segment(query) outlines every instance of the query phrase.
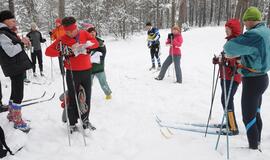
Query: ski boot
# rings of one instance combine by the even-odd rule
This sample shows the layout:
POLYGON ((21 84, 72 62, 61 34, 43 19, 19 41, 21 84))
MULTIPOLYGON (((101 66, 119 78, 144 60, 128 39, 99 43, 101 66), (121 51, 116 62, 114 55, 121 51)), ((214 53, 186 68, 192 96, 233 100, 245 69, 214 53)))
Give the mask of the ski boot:
POLYGON ((37 75, 34 71, 33 76, 36 77, 37 77, 37 75))
POLYGON ((162 80, 162 78, 158 76, 159 77, 155 77, 155 80, 159 80, 158 81, 162 80))
POLYGON ((155 70, 155 65, 151 65, 153 66, 152 67, 148 69, 150 70, 148 71, 155 70))
POLYGON ((41 77, 45 77, 45 74, 41 71, 40 73, 41 77))
POLYGON ((17 129, 18 129, 24 132, 28 133, 30 130, 29 126, 22 120, 21 110, 21 106, 18 104, 12 103, 11 108, 12 106, 12 116, 14 124, 14 128, 17 129))
POLYGON ((96 130, 96 126, 95 128, 89 121, 85 121, 83 124, 83 128, 86 129, 88 129, 92 131, 96 130))
POLYGON ((10 122, 14 121, 13 120, 13 114, 12 101, 9 101, 8 109, 9 113, 7 114, 7 118, 9 121, 10 122))
POLYGON ((0 101, 0 113, 3 112, 4 112, 8 111, 8 107, 9 109, 8 105, 1 104, 3 103, 0 101))
POLYGON ((69 127, 71 135, 73 132, 75 132, 79 131, 78 127, 75 125, 70 125, 69 127))
POLYGON ((25 78, 24 81, 26 83, 30 83, 31 81, 29 79, 25 78))
POLYGON ((105 99, 108 100, 110 100, 112 98, 111 93, 110 95, 106 95, 105 99))

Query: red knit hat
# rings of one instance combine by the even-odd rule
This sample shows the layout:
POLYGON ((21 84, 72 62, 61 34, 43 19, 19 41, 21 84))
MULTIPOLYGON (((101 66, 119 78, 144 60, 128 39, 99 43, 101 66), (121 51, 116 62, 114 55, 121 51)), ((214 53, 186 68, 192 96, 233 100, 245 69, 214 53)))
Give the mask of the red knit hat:
POLYGON ((228 20, 226 24, 225 25, 225 26, 230 28, 232 31, 232 35, 230 36, 238 36, 242 33, 240 21, 237 19, 231 19, 229 20, 228 20))

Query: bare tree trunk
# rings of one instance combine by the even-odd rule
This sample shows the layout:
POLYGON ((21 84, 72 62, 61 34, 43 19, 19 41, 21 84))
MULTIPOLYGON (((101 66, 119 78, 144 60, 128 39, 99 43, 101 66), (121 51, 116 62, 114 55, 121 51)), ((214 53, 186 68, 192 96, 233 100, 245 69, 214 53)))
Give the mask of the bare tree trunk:
POLYGON ((194 0, 189 0, 189 9, 190 7, 189 12, 189 23, 192 27, 194 23, 194 0))
POLYGON ((180 2, 179 11, 178 25, 181 26, 182 24, 187 22, 187 1, 185 0, 183 0, 180 2))
POLYGON ((210 21, 209 19, 210 24, 211 24, 213 20, 214 8, 214 0, 211 0, 210 11, 210 21))
POLYGON ((203 14, 203 18, 202 25, 205 26, 206 24, 206 9, 207 11, 206 5, 207 1, 205 0, 203 2, 203 11, 202 9, 203 14))
POLYGON ((169 28, 170 26, 170 20, 169 22, 170 16, 170 11, 171 10, 167 9, 167 24, 166 28, 169 28))
POLYGON ((159 29, 161 26, 160 18, 161 20, 160 15, 160 0, 157 0, 156 5, 156 16, 157 14, 156 18, 157 26, 159 29))
POLYGON ((267 24, 269 27, 270 23, 270 3, 269 1, 268 7, 268 11, 267 24))
POLYGON ((217 23, 219 27, 221 21, 222 15, 222 14, 223 0, 219 0, 219 8, 218 19, 218 23, 217 23))
POLYGON ((229 0, 227 0, 226 7, 227 20, 229 20, 231 17, 231 1, 229 0))
POLYGON ((59 13, 58 14, 59 18, 64 18, 65 16, 65 0, 59 0, 59 13))
POLYGON ((14 1, 12 0, 8 0, 9 5, 9 9, 15 16, 15 8, 14 1))
POLYGON ((176 11, 176 5, 175 0, 172 0, 172 9, 171 13, 172 11, 171 16, 171 26, 175 25, 175 21, 176 11))
POLYGON ((243 11, 244 0, 238 0, 237 6, 236 7, 236 11, 234 17, 235 18, 240 19, 243 11))

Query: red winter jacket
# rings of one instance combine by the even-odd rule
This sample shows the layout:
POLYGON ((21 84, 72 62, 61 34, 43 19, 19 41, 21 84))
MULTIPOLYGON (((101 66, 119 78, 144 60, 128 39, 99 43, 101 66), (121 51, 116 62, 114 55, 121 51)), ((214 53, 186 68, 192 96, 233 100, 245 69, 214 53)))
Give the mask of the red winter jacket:
MULTIPOLYGON (((175 34, 174 37, 172 44, 172 46, 170 48, 169 54, 175 56, 181 55, 181 51, 180 48, 183 42, 183 39, 181 34, 179 33, 180 34, 175 34)), ((171 44, 171 40, 169 39, 168 38, 166 42, 167 46, 169 44, 171 44)))
MULTIPOLYGON (((71 57, 69 58, 70 62, 70 66, 65 60, 64 64, 65 68, 66 68, 69 70, 80 71, 87 70, 93 67, 90 59, 90 55, 88 54, 81 54, 76 57, 71 57)), ((48 56, 52 57, 56 57, 60 56, 60 52, 61 51, 57 50, 60 40, 62 43, 62 45, 66 45, 70 47, 74 44, 77 43, 76 40, 76 38, 71 38, 66 35, 64 35, 53 42, 46 50, 45 54, 48 56)), ((79 37, 78 40, 80 44, 84 44, 88 41, 90 41, 95 44, 87 49, 93 49, 98 47, 98 41, 90 35, 87 31, 81 30, 80 30, 77 37, 79 37)))
MULTIPOLYGON (((231 35, 225 38, 228 40, 228 41, 240 35, 241 33, 241 25, 239 20, 237 19, 231 19, 224 25, 232 30, 232 35, 231 35)), ((225 69, 226 74, 225 76, 226 80, 231 80, 233 74, 232 71, 235 64, 236 66, 236 58, 232 58, 234 59, 227 59, 228 65, 225 69)), ((241 76, 240 74, 236 72, 234 79, 237 83, 241 83, 241 76)), ((220 78, 224 80, 223 71, 220 67, 220 78)))

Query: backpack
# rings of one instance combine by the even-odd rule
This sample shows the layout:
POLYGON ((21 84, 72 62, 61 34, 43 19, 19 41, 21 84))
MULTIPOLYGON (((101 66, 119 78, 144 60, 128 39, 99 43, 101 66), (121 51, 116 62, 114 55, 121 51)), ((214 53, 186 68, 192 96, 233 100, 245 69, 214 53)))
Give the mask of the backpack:
POLYGON ((6 157, 8 151, 12 156, 13 154, 7 145, 5 141, 5 135, 3 130, 1 126, 0 127, 0 158, 6 157), (5 150, 4 148, 5 146, 5 150))

